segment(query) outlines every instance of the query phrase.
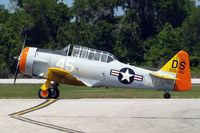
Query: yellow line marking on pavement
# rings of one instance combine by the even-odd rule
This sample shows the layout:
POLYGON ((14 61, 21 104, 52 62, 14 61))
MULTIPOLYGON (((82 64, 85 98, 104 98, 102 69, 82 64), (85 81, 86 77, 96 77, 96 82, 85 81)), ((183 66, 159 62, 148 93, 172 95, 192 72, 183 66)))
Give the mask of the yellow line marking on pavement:
POLYGON ((38 105, 32 108, 22 111, 19 112, 12 115, 20 115, 34 111, 40 109, 49 105, 56 101, 55 99, 50 99, 46 101, 41 104, 38 105))
POLYGON ((9 115, 12 119, 13 118, 26 122, 41 126, 42 126, 54 129, 65 132, 70 133, 83 133, 83 132, 75 130, 62 127, 47 123, 33 120, 25 117, 22 117, 22 115, 27 113, 41 109, 48 106, 53 103, 57 101, 58 100, 53 99, 49 99, 44 102, 38 105, 28 109, 20 111, 21 112, 17 112, 9 115))

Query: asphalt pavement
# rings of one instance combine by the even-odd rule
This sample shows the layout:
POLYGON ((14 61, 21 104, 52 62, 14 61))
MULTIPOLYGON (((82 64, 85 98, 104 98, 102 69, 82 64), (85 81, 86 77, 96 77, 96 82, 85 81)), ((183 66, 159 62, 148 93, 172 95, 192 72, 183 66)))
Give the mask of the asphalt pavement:
POLYGON ((132 133, 134 132, 139 133, 187 133, 199 133, 200 127, 200 99, 75 99, 53 100, 29 99, 0 99, 0 132, 19 133, 33 133, 37 132, 48 133, 62 132, 75 133, 132 133))

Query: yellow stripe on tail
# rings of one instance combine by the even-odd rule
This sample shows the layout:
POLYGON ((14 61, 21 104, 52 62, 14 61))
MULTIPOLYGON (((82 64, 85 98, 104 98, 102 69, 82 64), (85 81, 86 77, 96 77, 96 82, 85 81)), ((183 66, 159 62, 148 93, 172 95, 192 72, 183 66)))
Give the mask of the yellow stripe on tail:
POLYGON ((179 65, 180 58, 176 55, 178 55, 177 53, 172 59, 163 66, 160 70, 168 72, 175 74, 177 74, 178 69, 179 65))

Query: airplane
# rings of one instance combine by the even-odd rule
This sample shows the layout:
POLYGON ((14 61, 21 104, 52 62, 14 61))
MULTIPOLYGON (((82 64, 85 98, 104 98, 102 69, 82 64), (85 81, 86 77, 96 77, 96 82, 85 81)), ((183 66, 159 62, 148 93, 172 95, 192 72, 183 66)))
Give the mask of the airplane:
POLYGON ((52 50, 42 49, 34 47, 26 47, 25 49, 23 44, 21 53, 18 58, 18 62, 14 79, 14 85, 17 77, 19 70, 24 74, 32 76, 38 76, 46 79, 46 81, 41 87, 38 92, 39 98, 44 99, 50 98, 57 99, 60 94, 58 87, 58 83, 72 85, 94 87, 102 87, 125 88, 145 89, 154 90, 160 90, 164 91, 164 98, 168 100, 171 96, 169 91, 187 91, 191 89, 191 78, 189 61, 189 57, 188 53, 184 51, 180 51, 159 70, 157 71, 153 71, 141 68, 120 62, 115 56, 108 52, 82 46, 74 45, 72 51, 70 45, 61 50, 52 50))

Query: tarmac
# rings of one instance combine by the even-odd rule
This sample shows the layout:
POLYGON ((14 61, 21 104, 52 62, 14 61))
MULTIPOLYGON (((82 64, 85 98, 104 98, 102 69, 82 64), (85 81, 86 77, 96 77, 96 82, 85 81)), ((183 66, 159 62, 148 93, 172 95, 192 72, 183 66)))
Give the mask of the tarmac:
POLYGON ((200 133, 200 99, 62 99, 58 100, 24 99, 0 99, 0 132, 5 133, 7 132, 12 133, 37 133, 60 133, 62 132, 75 133, 134 133, 174 133, 200 133))

